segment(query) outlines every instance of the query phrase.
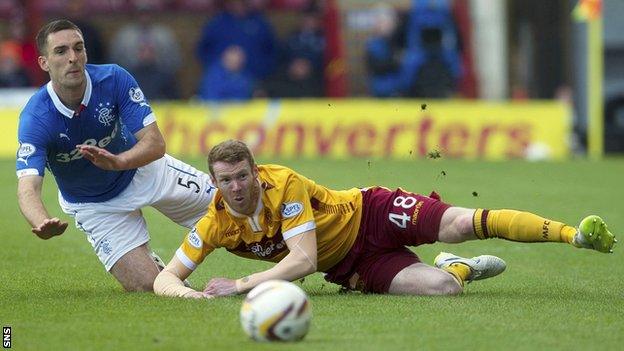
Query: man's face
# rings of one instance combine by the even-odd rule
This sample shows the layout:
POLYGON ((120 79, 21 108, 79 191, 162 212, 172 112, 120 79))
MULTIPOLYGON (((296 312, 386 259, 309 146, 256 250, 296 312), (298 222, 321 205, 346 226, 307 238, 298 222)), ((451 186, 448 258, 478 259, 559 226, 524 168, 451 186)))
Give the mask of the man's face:
POLYGON ((230 163, 219 161, 215 162, 212 166, 214 176, 213 181, 222 194, 226 202, 230 208, 239 213, 249 216, 253 215, 258 201, 259 187, 257 180, 258 173, 256 167, 252 167, 246 159, 236 163, 230 163))
POLYGON ((39 56, 38 61, 41 68, 50 74, 50 78, 55 86, 66 89, 74 89, 82 86, 86 79, 84 71, 87 60, 84 41, 80 33, 76 30, 68 29, 49 34, 47 40, 47 48, 45 56, 39 56))

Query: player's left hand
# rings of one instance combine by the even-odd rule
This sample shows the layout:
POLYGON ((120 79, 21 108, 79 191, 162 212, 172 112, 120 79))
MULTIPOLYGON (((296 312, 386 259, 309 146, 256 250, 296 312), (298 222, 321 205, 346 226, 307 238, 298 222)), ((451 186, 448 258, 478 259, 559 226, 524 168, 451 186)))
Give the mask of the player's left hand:
POLYGON ((75 145, 83 156, 83 157, 90 161, 95 165, 100 168, 106 170, 124 170, 124 163, 122 158, 117 155, 113 154, 102 148, 96 146, 83 144, 75 145))
POLYGON ((236 288, 236 281, 231 279, 225 278, 212 278, 208 283, 205 288, 203 292, 208 295, 216 297, 223 296, 227 296, 236 295, 238 292, 236 288))

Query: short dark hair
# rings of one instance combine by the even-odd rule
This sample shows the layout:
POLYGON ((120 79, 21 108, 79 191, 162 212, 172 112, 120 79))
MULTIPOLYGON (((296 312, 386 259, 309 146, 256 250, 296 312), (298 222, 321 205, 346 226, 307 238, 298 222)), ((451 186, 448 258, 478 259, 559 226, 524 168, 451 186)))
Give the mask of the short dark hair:
POLYGON ((251 151, 243 141, 229 139, 214 146, 210 151, 207 158, 209 171, 214 178, 213 164, 220 161, 232 164, 237 163, 244 160, 248 161, 250 166, 253 167, 255 163, 253 155, 251 151))
POLYGON ((36 43, 39 54, 45 56, 47 53, 47 41, 48 37, 51 33, 55 33, 64 30, 70 29, 75 30, 79 32, 81 36, 83 36, 82 32, 77 25, 70 21, 65 19, 61 19, 59 20, 55 20, 48 23, 41 28, 37 34, 36 39, 36 43))

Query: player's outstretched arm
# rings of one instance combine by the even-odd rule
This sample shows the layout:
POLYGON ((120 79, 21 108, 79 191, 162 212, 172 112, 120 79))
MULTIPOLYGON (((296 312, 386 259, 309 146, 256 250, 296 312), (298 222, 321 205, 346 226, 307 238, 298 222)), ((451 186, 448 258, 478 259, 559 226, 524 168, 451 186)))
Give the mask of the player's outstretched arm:
POLYGON ((265 281, 276 279, 291 281, 304 277, 315 272, 317 268, 317 246, 315 229, 290 238, 285 241, 290 251, 283 259, 270 269, 236 280, 224 278, 215 278, 210 280, 205 289, 204 293, 214 296, 224 296, 244 293, 250 290, 254 287, 265 281))
POLYGON ((154 282, 153 289, 157 295, 174 297, 197 298, 206 298, 211 297, 204 293, 185 286, 183 282, 193 271, 188 268, 174 255, 174 256, 167 266, 159 273, 154 282))
POLYGON ((121 170, 134 169, 145 165, 162 157, 165 153, 166 147, 164 139, 158 127, 156 122, 146 126, 135 134, 138 142, 130 149, 117 155, 113 154, 102 148, 91 145, 81 144, 76 146, 84 157, 100 168, 107 170, 121 170))
POLYGON ((54 236, 61 235, 66 229, 69 223, 61 221, 58 217, 51 218, 46 209, 41 199, 41 192, 43 180, 41 176, 31 175, 33 176, 25 176, 18 179, 18 185, 17 194, 19 207, 23 215, 32 227, 32 232, 42 239, 47 240, 54 236))

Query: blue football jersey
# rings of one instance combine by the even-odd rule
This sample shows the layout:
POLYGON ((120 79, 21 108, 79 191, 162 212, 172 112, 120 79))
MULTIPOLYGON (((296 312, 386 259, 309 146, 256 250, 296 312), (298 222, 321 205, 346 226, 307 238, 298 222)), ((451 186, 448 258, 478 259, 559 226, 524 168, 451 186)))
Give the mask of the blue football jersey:
POLYGON ((49 169, 54 176, 63 197, 69 202, 102 202, 113 198, 125 189, 131 181, 136 170, 109 171, 99 168, 83 157, 75 146, 79 144, 88 144, 103 148, 114 154, 118 154, 129 149, 136 144, 135 133, 155 121, 155 117, 137 82, 127 71, 116 65, 93 65, 87 64, 86 69, 87 86, 80 108, 74 111, 65 106, 54 91, 50 81, 32 96, 20 115, 18 131, 18 139, 19 145, 16 163, 17 176, 34 175, 43 176, 45 167, 49 169))

